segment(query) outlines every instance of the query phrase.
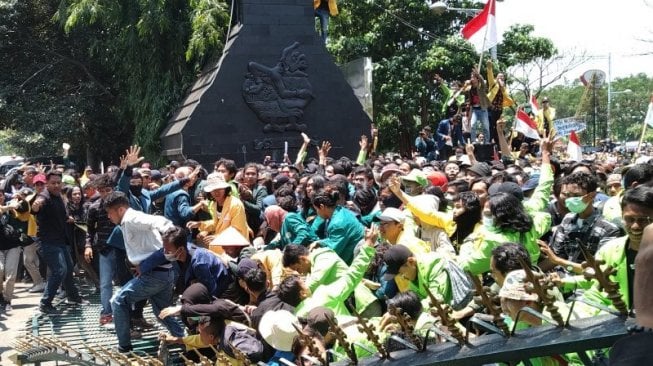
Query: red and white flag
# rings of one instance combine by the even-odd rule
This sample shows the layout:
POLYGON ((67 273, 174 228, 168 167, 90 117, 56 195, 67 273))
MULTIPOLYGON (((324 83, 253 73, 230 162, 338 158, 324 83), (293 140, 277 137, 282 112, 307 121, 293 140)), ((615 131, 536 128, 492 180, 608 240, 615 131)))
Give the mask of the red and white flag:
POLYGON ((517 113, 516 119, 515 130, 522 133, 526 137, 534 139, 539 139, 540 137, 538 132, 537 125, 522 109, 519 109, 517 113))
POLYGON ((480 53, 485 51, 497 45, 498 43, 496 21, 495 16, 496 0, 488 0, 488 1, 482 11, 464 26, 462 30, 462 36, 467 40, 474 45, 475 49, 480 53))
POLYGON ((534 115, 537 115, 540 109, 537 99, 534 95, 531 95, 529 101, 530 107, 531 105, 531 110, 534 115))
POLYGON ((581 146, 580 141, 575 131, 572 130, 569 137, 569 142, 567 148, 567 153, 569 157, 569 160, 574 161, 582 161, 582 150, 581 146))
POLYGON ((653 96, 652 94, 651 98, 645 118, 645 122, 649 127, 653 128, 653 96))

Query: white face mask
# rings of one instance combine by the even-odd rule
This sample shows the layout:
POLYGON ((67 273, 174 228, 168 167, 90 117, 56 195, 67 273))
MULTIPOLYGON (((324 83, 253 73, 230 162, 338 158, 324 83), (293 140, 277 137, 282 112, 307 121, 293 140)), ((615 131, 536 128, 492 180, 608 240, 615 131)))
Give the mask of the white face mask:
POLYGON ((485 214, 482 218, 482 222, 483 224, 486 228, 490 228, 494 227, 494 217, 490 216, 485 216, 485 214))
POLYGON ((165 253, 164 251, 164 255, 165 259, 171 262, 173 261, 177 261, 177 254, 178 250, 173 253, 165 253))

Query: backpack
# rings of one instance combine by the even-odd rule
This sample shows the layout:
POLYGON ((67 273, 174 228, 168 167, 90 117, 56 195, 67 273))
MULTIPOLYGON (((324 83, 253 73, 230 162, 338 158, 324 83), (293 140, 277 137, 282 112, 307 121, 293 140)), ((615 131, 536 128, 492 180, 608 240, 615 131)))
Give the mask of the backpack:
POLYGON ((260 361, 263 361, 264 348, 263 344, 256 336, 256 332, 249 328, 240 327, 232 325, 227 325, 225 328, 224 335, 221 342, 221 348, 229 357, 236 358, 235 354, 231 347, 237 348, 241 352, 254 364, 260 361))
POLYGON ((454 310, 461 310, 473 299, 474 293, 474 288, 471 280, 466 273, 462 270, 458 264, 451 260, 447 260, 447 263, 443 269, 448 273, 450 282, 452 295, 451 306, 454 310))

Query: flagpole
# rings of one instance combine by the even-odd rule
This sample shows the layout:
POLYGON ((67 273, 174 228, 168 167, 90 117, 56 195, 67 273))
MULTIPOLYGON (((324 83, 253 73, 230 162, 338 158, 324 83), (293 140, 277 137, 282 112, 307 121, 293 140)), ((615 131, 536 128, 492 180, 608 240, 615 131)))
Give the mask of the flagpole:
POLYGON ((488 0, 490 1, 490 5, 489 10, 487 14, 486 23, 483 41, 482 45, 479 59, 479 63, 477 69, 480 74, 481 67, 482 65, 483 55, 485 51, 485 47, 489 28, 489 18, 492 13, 493 0, 488 0))
MULTIPOLYGON (((640 153, 640 149, 643 142, 643 140, 645 136, 648 123, 647 119, 648 115, 648 111, 646 116, 645 117, 645 121, 644 121, 641 135, 635 152, 633 155, 632 161, 633 163, 638 156, 639 158, 640 153)), ((653 93, 651 96, 650 103, 653 103, 653 93)))

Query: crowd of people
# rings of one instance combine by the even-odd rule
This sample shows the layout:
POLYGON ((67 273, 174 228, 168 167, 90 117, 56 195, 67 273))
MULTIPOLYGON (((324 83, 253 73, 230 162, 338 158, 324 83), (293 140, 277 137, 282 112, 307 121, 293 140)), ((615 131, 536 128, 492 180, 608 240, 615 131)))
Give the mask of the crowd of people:
MULTIPOLYGON (((192 159, 156 169, 142 159, 138 146, 130 147, 117 165, 98 175, 89 167, 81 173, 58 166, 23 166, 5 179, 0 198, 0 277, 4 278, 1 300, 5 311, 10 313, 15 279, 23 269, 33 282, 30 292, 43 292, 39 310, 48 317, 62 314, 62 306, 89 306, 78 290, 74 273, 80 270, 99 289, 101 308, 98 326, 115 329, 120 353, 132 351, 132 341, 153 325, 142 316, 146 304, 169 331, 160 335, 164 342, 182 344, 190 359, 198 356, 190 349, 198 349, 204 356, 239 364, 238 353, 273 366, 285 359, 295 363, 330 350, 347 353, 329 330, 332 321, 342 327, 350 342, 365 345, 355 349, 359 358, 375 354, 374 345, 357 326, 356 317, 369 319, 384 346, 391 350, 406 347, 392 335, 403 336, 394 309, 405 311, 416 333, 424 334, 439 321, 430 314, 431 295, 451 308, 461 327, 474 315, 485 312, 485 307, 472 301, 471 275, 477 277, 497 294, 506 322, 512 324, 523 307, 546 313, 542 300, 528 289, 523 261, 551 278, 557 285, 556 304, 563 316, 570 312, 566 301, 573 295, 586 301, 574 307, 574 318, 592 317, 614 305, 596 281, 583 277, 583 249, 617 270, 612 276, 628 309, 636 305, 635 266, 645 227, 653 222, 653 167, 645 157, 634 164, 618 154, 592 156, 593 161, 560 161, 551 130, 544 129, 536 151, 514 151, 506 141, 504 119, 494 113, 494 130, 483 128, 502 153, 491 161, 477 161, 474 145, 446 132, 439 152, 421 150, 413 157, 376 153, 374 143, 362 136, 357 159, 329 157, 330 144, 326 141, 317 147, 317 158, 307 158, 311 141, 307 135, 294 163, 286 156, 283 162, 248 163, 239 168, 233 160, 219 159, 208 170, 192 159), (69 305, 53 302, 56 296, 64 297, 69 305), (304 340, 306 335, 315 341, 310 347, 304 340)), ((580 362, 573 353, 530 359, 532 364, 553 365, 580 362)), ((528 314, 520 316, 517 329, 542 325, 542 319, 528 314)), ((451 120, 454 132, 461 117, 456 107, 451 120)), ((597 350, 591 357, 607 357, 604 350, 597 350)), ((484 120, 487 114, 479 111, 477 119, 484 120)), ((633 331, 653 331, 642 326, 633 331)))

